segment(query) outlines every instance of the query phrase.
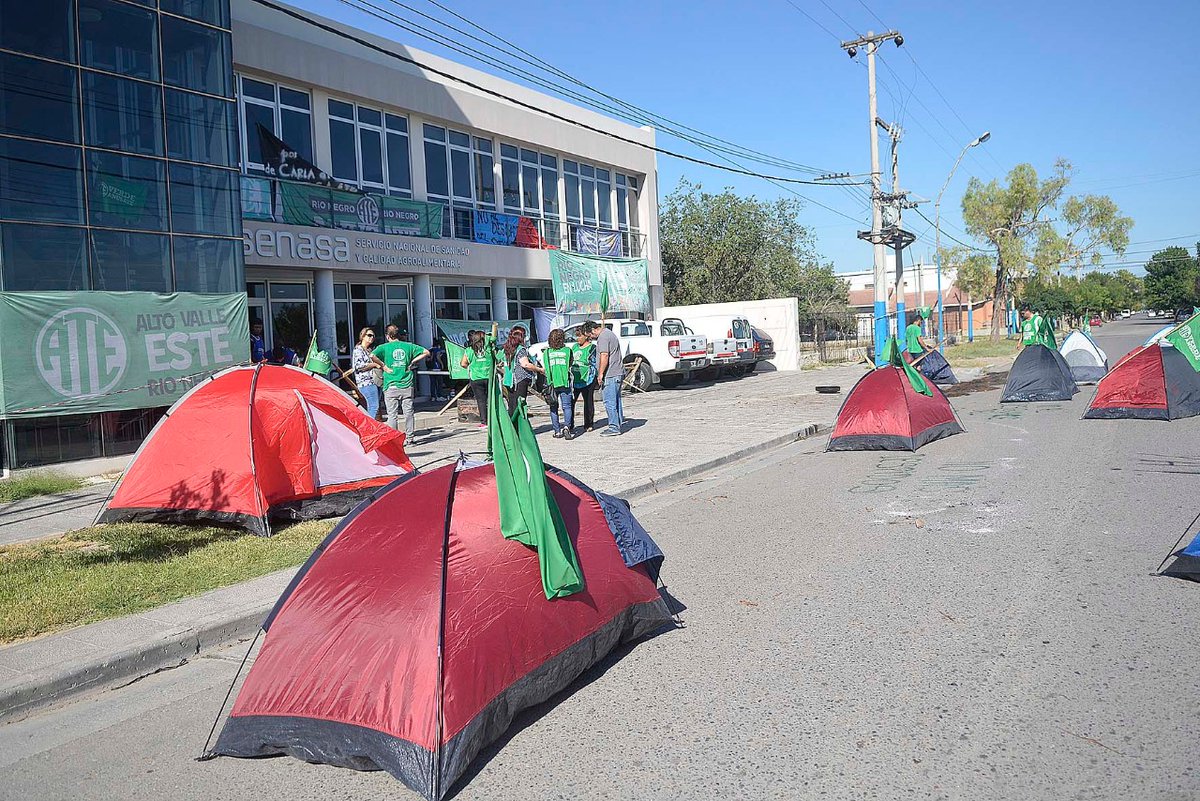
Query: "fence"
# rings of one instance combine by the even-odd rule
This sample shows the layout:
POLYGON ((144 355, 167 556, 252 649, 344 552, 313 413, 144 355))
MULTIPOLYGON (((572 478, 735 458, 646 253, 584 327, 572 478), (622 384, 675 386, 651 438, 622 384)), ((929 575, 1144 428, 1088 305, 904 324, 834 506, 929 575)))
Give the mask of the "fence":
POLYGON ((857 315, 850 311, 839 313, 806 313, 801 311, 799 317, 800 350, 803 357, 806 353, 815 353, 816 360, 822 363, 840 362, 854 359, 864 348, 871 349, 873 346, 871 337, 861 332, 857 315))

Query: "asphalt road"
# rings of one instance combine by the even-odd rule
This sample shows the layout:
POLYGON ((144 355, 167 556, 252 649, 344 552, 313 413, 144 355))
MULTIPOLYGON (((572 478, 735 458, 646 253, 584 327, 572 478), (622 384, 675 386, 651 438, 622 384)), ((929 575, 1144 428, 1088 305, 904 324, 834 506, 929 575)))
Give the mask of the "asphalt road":
MULTIPOLYGON (((669 554, 664 575, 687 624, 620 653, 555 701, 523 716, 505 741, 485 754, 456 796, 461 799, 1093 799, 1192 799, 1200 797, 1200 774, 1193 765, 1200 728, 1196 712, 1200 651, 1200 584, 1149 575, 1194 514, 1200 418, 1173 422, 1079 420, 1092 390, 1086 386, 1072 402, 999 406, 997 389, 953 399, 968 432, 909 454, 823 453, 824 441, 802 442, 637 504, 636 512, 669 554)), ((244 649, 230 648, 105 694, 0 730, 0 799, 416 799, 383 773, 360 773, 287 759, 194 761, 244 649)), ((1096 332, 1112 361, 1158 327, 1136 318, 1096 332)))

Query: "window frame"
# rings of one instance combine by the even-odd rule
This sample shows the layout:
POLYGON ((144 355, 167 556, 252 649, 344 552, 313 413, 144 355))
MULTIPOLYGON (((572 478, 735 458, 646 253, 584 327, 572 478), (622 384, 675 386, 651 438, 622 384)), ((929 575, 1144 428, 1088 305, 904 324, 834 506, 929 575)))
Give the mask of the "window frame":
MULTIPOLYGON (((265 164, 253 163, 249 161, 249 137, 253 135, 246 123, 245 108, 247 104, 272 109, 273 133, 282 139, 283 115, 285 111, 308 116, 309 130, 309 157, 315 155, 312 151, 314 144, 313 129, 312 92, 309 90, 243 73, 235 73, 235 88, 240 151, 238 158, 239 170, 245 174, 266 176, 265 164), (270 103, 259 98, 249 96, 243 89, 243 83, 246 79, 272 87, 274 100, 270 103), (280 89, 287 89, 309 97, 309 109, 304 109, 282 102, 280 89)), ((293 148, 296 143, 288 142, 293 148)))

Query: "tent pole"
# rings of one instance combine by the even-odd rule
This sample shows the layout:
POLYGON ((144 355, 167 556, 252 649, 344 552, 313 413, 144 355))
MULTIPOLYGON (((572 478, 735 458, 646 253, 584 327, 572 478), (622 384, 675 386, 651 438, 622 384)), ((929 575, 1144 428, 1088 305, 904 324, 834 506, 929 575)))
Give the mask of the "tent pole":
POLYGON ((1162 575, 1162 569, 1170 559, 1175 552, 1179 545, 1191 529, 1200 519, 1200 512, 1197 515, 1185 529, 1176 542, 1170 549, 1158 567, 1154 572, 1154 575, 1162 575))
POLYGON ((253 428, 254 404, 257 382, 264 363, 257 363, 251 381, 248 408, 248 439, 251 471, 255 495, 258 502, 265 536, 272 536, 268 517, 268 511, 265 500, 257 481, 257 469, 256 465, 253 428))
POLYGON ((442 742, 444 731, 444 657, 448 560, 449 541, 452 519, 453 505, 458 473, 456 468, 450 478, 445 513, 441 561, 441 584, 439 598, 439 621, 437 647, 436 723, 435 746, 431 780, 432 798, 437 801, 442 797, 441 781, 442 767, 442 742))
POLYGON ((207 761, 215 758, 217 754, 210 752, 208 747, 212 737, 215 732, 226 705, 252 651, 263 631, 260 627, 251 642, 236 673, 232 680, 225 697, 203 746, 201 755, 195 758, 196 761, 207 761))

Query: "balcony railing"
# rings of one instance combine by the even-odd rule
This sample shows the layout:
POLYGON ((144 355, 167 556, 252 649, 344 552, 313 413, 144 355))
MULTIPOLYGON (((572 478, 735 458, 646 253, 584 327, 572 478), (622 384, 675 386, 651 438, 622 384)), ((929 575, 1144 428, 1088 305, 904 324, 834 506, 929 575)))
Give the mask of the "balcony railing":
POLYGON ((416 201, 394 196, 343 191, 317 185, 244 175, 241 179, 241 203, 243 219, 385 234, 454 239, 484 244, 542 249, 557 248, 578 253, 612 257, 642 258, 646 251, 646 235, 636 230, 604 229, 551 217, 507 214, 453 203, 416 201))

